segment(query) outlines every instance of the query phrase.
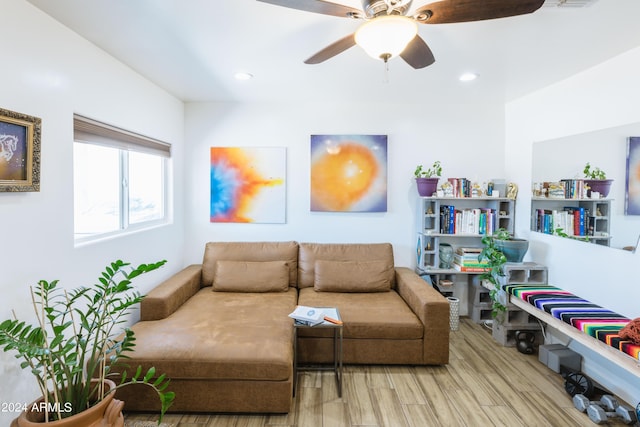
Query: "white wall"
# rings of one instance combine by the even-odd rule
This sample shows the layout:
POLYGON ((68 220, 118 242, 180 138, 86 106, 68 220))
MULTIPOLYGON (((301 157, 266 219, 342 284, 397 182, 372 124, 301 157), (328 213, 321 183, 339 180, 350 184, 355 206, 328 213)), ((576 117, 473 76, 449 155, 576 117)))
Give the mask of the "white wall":
MULTIPOLYGON (((138 263, 167 259, 168 266, 137 282, 142 292, 183 266, 183 198, 182 194, 183 122, 183 104, 38 10, 24 0, 3 0, 0 35, 3 57, 0 73, 0 107, 42 118, 42 134, 41 191, 29 193, 0 193, 0 216, 3 225, 1 238, 3 253, 0 259, 0 319, 9 319, 13 308, 22 319, 31 316, 28 287, 40 279, 60 279, 62 284, 70 288, 94 283, 105 264, 117 259, 138 263), (73 232, 72 117, 75 112, 173 143, 173 171, 172 186, 175 191, 174 224, 154 230, 74 249, 73 232)), ((12 354, 0 352, 0 402, 29 402, 39 395, 34 382, 27 372, 22 372, 12 354)), ((8 425, 15 414, 0 413, 0 425, 8 425)))
POLYGON ((465 104, 461 99, 457 104, 444 105, 350 104, 232 104, 198 103, 187 104, 185 118, 187 148, 186 159, 190 172, 187 178, 186 239, 189 243, 185 249, 188 262, 201 263, 204 245, 208 241, 241 240, 289 240, 323 242, 392 242, 395 252, 396 264, 415 267, 415 221, 416 191, 413 172, 418 162, 429 166, 436 160, 442 160, 444 177, 465 177, 482 181, 503 176, 504 109, 502 105, 465 104), (384 213, 327 213, 309 212, 309 192, 310 138, 311 134, 388 134, 388 211, 384 213), (278 146, 287 148, 287 221, 285 225, 209 223, 209 150, 211 146, 278 146))
MULTIPOLYGON (((640 111, 637 107, 637 101, 640 97, 640 87, 637 70, 640 66, 640 48, 636 48, 597 66, 563 81, 510 103, 506 107, 506 149, 507 175, 520 184, 521 194, 517 208, 518 218, 529 218, 531 204, 526 202, 530 196, 532 143, 633 123, 640 121, 640 111)), ((527 220, 519 220, 517 226, 519 235, 527 235, 531 241, 529 258, 549 267, 550 282, 598 304, 632 318, 639 317, 640 289, 637 270, 640 260, 640 251, 633 253, 530 232, 527 220)), ((614 385, 612 391, 617 392, 634 404, 640 399, 640 383, 626 388, 623 381, 614 385)), ((588 375, 603 375, 603 370, 593 369, 588 375)), ((621 181, 615 185, 624 185, 621 181)), ((597 157, 592 163, 596 165, 597 157)))

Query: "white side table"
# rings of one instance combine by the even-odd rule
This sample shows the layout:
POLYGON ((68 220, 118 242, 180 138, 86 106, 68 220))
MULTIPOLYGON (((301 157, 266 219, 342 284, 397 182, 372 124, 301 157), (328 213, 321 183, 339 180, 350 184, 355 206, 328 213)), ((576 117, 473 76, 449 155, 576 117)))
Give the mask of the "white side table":
POLYGON ((294 372, 293 393, 295 397, 297 385, 298 372, 302 370, 334 370, 337 385, 338 397, 342 397, 343 361, 343 324, 338 309, 334 307, 318 307, 325 311, 325 315, 337 320, 341 323, 333 323, 325 320, 323 323, 313 326, 309 326, 294 320, 294 372), (333 329, 333 345, 334 349, 333 366, 299 366, 297 355, 297 348, 298 330, 302 328, 327 329, 333 329))

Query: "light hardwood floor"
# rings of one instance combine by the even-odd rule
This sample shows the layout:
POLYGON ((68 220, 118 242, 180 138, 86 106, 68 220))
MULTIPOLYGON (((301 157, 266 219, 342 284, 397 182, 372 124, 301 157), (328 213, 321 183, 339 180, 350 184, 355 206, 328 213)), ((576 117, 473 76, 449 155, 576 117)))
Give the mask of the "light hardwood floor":
MULTIPOLYGON (((490 330, 463 317, 460 330, 451 333, 450 346, 450 364, 439 367, 394 366, 345 366, 343 397, 338 399, 333 372, 302 371, 291 413, 284 415, 249 415, 171 414, 165 416, 164 422, 175 427, 285 427, 317 427, 398 426, 417 427, 440 426, 596 426, 588 418, 573 407, 571 398, 564 390, 562 377, 539 362, 536 355, 523 355, 514 348, 502 347, 493 341, 490 330)), ((127 425, 133 425, 135 421, 157 420, 157 415, 141 414, 126 414, 127 425)), ((608 425, 625 425, 619 421, 611 421, 608 425)))

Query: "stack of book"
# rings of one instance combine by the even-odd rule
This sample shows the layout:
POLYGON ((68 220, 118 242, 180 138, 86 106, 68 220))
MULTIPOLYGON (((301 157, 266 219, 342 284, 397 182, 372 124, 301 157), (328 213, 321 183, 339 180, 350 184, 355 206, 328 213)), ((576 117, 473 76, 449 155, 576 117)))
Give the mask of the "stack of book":
POLYGON ((484 272, 489 270, 490 268, 486 259, 478 260, 483 248, 471 247, 458 247, 454 255, 454 267, 457 271, 476 272, 484 272))
POLYGON ((340 319, 337 307, 323 307, 323 308, 298 305, 293 312, 289 314, 290 318, 294 319, 296 325, 312 326, 321 325, 342 325, 343 323, 340 319))
POLYGON ((289 317, 295 320, 299 324, 309 326, 313 326, 318 325, 324 322, 324 311, 319 308, 299 305, 293 312, 289 314, 289 317))
POLYGON ((560 181, 564 191, 564 198, 569 199, 582 199, 585 192, 585 187, 584 180, 580 179, 564 179, 560 181))
POLYGON ((497 227, 498 220, 497 213, 494 209, 484 208, 457 209, 452 205, 444 205, 440 207, 440 234, 467 234, 478 235, 493 234, 497 227))
POLYGON ((594 236, 594 231, 595 217, 591 216, 589 209, 580 207, 566 207, 561 210, 552 210, 536 209, 535 230, 546 234, 553 234, 558 230, 560 230, 569 236, 594 236))
POLYGON ((465 178, 448 178, 448 182, 449 182, 452 188, 452 197, 459 197, 463 198, 467 197, 471 197, 472 190, 471 185, 471 181, 465 178))

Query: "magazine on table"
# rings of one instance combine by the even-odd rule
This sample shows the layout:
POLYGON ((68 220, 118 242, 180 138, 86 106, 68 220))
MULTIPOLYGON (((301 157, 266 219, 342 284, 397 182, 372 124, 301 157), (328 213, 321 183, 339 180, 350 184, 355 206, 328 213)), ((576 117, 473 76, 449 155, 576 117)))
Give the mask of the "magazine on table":
POLYGON ((295 310, 288 315, 298 324, 309 326, 314 326, 322 324, 328 325, 335 324, 342 324, 338 317, 337 310, 336 308, 330 308, 324 307, 322 308, 298 305, 295 310))

